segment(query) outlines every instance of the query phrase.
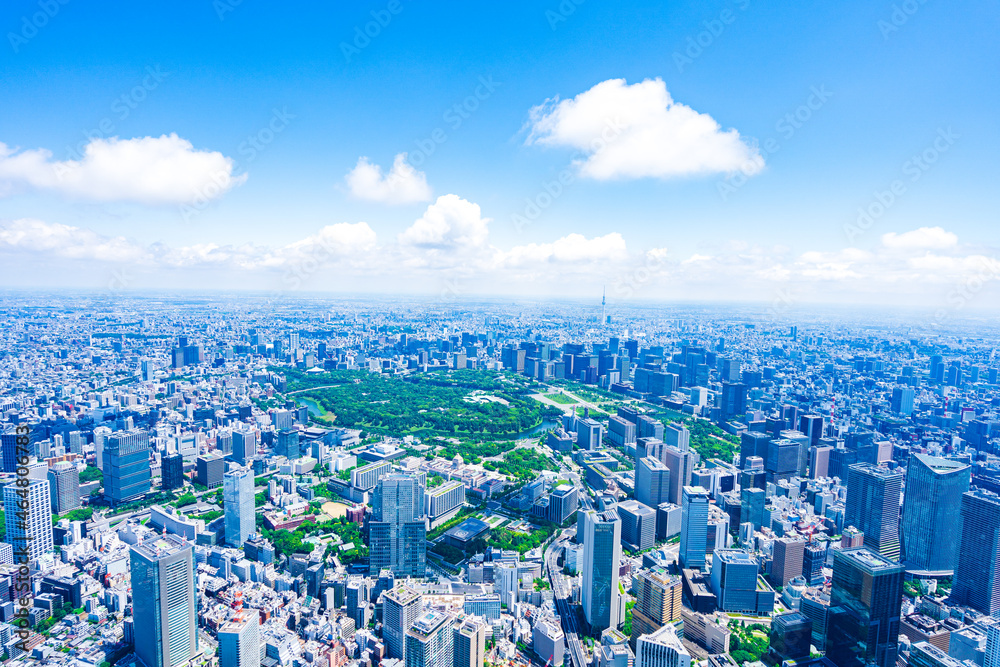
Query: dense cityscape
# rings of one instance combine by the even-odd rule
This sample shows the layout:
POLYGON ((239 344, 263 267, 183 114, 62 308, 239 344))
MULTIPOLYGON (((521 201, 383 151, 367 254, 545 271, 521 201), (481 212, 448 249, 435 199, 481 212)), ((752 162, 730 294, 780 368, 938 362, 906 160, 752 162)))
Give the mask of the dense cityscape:
POLYGON ((1000 417, 996 332, 978 323, 942 324, 805 309, 779 317, 751 309, 716 306, 625 307, 600 302, 432 302, 402 299, 293 299, 207 294, 126 296, 12 293, 3 299, 0 351, 4 521, 0 640, 10 665, 264 665, 472 667, 519 665, 618 667, 758 665, 992 667, 1000 657, 1000 417))

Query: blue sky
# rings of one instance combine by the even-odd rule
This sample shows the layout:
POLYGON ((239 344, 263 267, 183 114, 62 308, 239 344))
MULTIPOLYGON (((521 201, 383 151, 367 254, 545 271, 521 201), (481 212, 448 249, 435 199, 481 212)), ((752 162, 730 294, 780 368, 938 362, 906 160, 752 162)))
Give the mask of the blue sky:
MULTIPOLYGON (((8 1, 2 14, 0 140, 11 152, 47 149, 55 161, 71 159, 93 129, 97 139, 129 140, 175 134, 197 151, 234 159, 234 175, 248 174, 193 214, 183 203, 117 194, 127 183, 95 199, 93 181, 72 192, 0 165, 0 225, 8 224, 5 251, 26 267, 54 256, 72 259, 75 276, 93 274, 100 285, 113 258, 99 251, 74 256, 11 225, 24 219, 74 228, 61 234, 75 243, 127 244, 137 268, 136 286, 185 285, 178 263, 142 255, 154 243, 176 248, 253 244, 261 253, 311 238, 328 225, 366 223, 375 235, 322 268, 382 290, 397 284, 389 268, 358 263, 357 254, 379 254, 413 270, 413 284, 436 292, 443 272, 464 275, 470 292, 498 293, 508 277, 530 292, 540 280, 557 293, 580 286, 576 273, 608 285, 656 253, 655 277, 644 283, 647 296, 681 297, 670 285, 691 284, 690 292, 711 299, 744 269, 764 281, 745 298, 769 301, 775 280, 811 281, 804 299, 872 300, 885 292, 866 273, 885 263, 883 235, 941 228, 901 244, 912 251, 887 282, 903 283, 914 272, 951 274, 937 286, 943 301, 981 260, 996 260, 996 160, 1000 10, 990 2, 860 2, 780 4, 747 0, 715 2, 507 3, 471 8, 464 3, 362 2, 319 8, 313 3, 214 2, 93 5, 69 1, 33 32, 30 26, 46 3, 8 1), (727 169, 591 179, 572 164, 574 148, 552 136, 539 142, 531 110, 550 100, 540 114, 615 78, 630 86, 659 79, 673 101, 738 132, 741 144, 759 152, 765 166, 720 196, 727 169), (455 239, 421 237, 404 253, 397 239, 447 194, 478 206, 489 231, 475 245, 492 259, 473 262, 455 239), (363 156, 387 173, 399 153, 418 153, 440 127, 434 153, 413 166, 427 185, 402 204, 385 195, 358 196, 344 180, 363 156), (863 234, 844 232, 894 179, 906 188, 863 234), (528 225, 514 224, 518 214, 567 168, 573 182, 528 225), (604 240, 617 233, 625 244, 603 258, 588 250, 560 254, 556 242, 571 235, 604 240), (904 164, 932 146, 942 131, 952 138, 914 182, 904 164), (815 89, 831 94, 796 128, 778 122, 808 102, 815 89), (475 93, 485 79, 494 83, 459 124, 447 110, 475 93), (367 45, 345 56, 344 47, 375 18, 387 23, 367 45), (246 141, 271 124, 278 109, 281 129, 251 158, 246 141), (940 250, 942 238, 950 263, 914 265, 911 260, 940 250), (519 248, 546 269, 519 267, 506 256, 519 248), (715 263, 703 275, 685 270, 691 260, 715 263), (752 268, 738 267, 740 253, 753 253, 752 268), (868 255, 842 255, 853 247, 868 255)), ((191 269, 224 286, 234 280, 233 270, 216 258, 191 269)))

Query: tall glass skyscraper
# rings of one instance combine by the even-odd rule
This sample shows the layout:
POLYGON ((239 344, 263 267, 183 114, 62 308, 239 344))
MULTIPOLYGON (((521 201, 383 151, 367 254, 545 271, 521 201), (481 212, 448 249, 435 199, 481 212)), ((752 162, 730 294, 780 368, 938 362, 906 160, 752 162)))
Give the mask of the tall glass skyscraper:
POLYGON ((175 535, 167 534, 132 546, 130 555, 135 643, 135 653, 145 667, 173 667, 186 662, 198 653, 198 643, 195 589, 195 564, 192 545, 175 535))
POLYGON ((225 523, 225 538, 227 543, 239 549, 255 530, 255 510, 254 477, 252 469, 248 468, 241 468, 225 473, 223 481, 223 495, 225 523))
POLYGON ((104 495, 109 498, 112 505, 118 505, 148 493, 151 487, 151 473, 149 457, 150 449, 148 432, 142 429, 133 429, 125 432, 114 433, 108 437, 103 450, 104 495))
POLYGON ((621 556, 621 520, 614 508, 600 513, 590 510, 584 514, 584 533, 583 537, 584 555, 582 597, 583 609, 593 635, 599 636, 601 631, 608 628, 617 628, 619 621, 619 567, 621 556))
POLYGON ((834 552, 833 579, 828 625, 827 657, 839 667, 863 667, 870 664, 879 667, 895 667, 897 656, 904 567, 866 547, 861 547, 834 552))
POLYGON ((1000 497, 988 491, 976 489, 963 494, 961 506, 961 538, 952 591, 953 597, 959 602, 991 616, 1000 613, 1000 497))
POLYGON ((900 553, 899 526, 899 516, 903 474, 900 470, 892 470, 869 463, 859 463, 849 466, 847 478, 847 494, 845 510, 845 526, 853 526, 864 532, 864 545, 888 558, 898 560, 900 553))
POLYGON ((963 463, 922 454, 913 454, 908 461, 902 520, 901 543, 901 557, 909 571, 951 573, 955 568, 961 531, 960 512, 962 495, 969 490, 971 478, 971 467, 963 463))
POLYGON ((370 567, 373 572, 389 569, 397 576, 424 576, 426 569, 426 524, 423 517, 424 487, 416 477, 400 474, 392 474, 382 478, 373 493, 373 520, 369 524, 369 539, 370 567))
POLYGON ((708 491, 700 486, 684 486, 682 497, 682 525, 679 550, 679 561, 682 567, 690 569, 703 569, 706 563, 708 510, 709 500, 708 491))

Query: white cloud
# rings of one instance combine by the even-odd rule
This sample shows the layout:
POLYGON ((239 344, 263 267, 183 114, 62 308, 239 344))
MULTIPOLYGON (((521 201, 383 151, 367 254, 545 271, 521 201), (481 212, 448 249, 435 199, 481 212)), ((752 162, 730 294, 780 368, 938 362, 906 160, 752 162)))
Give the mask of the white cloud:
POLYGON ((234 175, 235 161, 218 152, 195 150, 190 142, 173 134, 157 137, 146 137, 124 140, 116 138, 94 139, 87 144, 81 160, 52 161, 52 153, 45 149, 17 150, 0 142, 0 196, 24 188, 54 191, 67 196, 99 201, 132 201, 147 204, 183 204, 214 199, 246 181, 248 174, 234 175))
POLYGON ((515 247, 500 257, 504 266, 513 267, 535 265, 542 263, 577 264, 595 262, 617 262, 627 259, 627 252, 625 240, 618 232, 588 239, 580 234, 574 233, 563 237, 551 243, 538 244, 534 243, 515 247))
POLYGON ((921 249, 941 249, 955 247, 958 242, 958 237, 953 233, 949 232, 938 226, 933 227, 924 227, 900 234, 892 232, 885 234, 881 237, 882 244, 887 248, 908 250, 921 249))
POLYGON ((763 158, 757 147, 744 141, 735 129, 723 130, 713 118, 674 101, 662 80, 657 78, 628 86, 623 78, 607 80, 568 100, 551 100, 530 110, 531 131, 527 143, 576 148, 586 155, 575 162, 582 176, 598 180, 676 177, 742 171, 748 175, 758 173, 764 166, 763 158))
POLYGON ((367 157, 360 157, 356 166, 346 175, 345 180, 352 195, 360 199, 392 204, 403 204, 430 201, 432 194, 424 173, 415 169, 406 161, 407 153, 396 154, 393 165, 389 172, 383 175, 381 166, 371 163, 367 157))
POLYGON ((0 250, 38 253, 62 258, 104 261, 141 261, 148 258, 148 254, 144 248, 127 240, 123 237, 109 237, 100 235, 92 231, 71 226, 32 219, 18 219, 0 227, 0 250))
POLYGON ((492 219, 482 217, 480 206, 453 194, 439 197, 436 202, 428 207, 422 217, 417 220, 398 237, 401 244, 433 249, 478 248, 485 246, 488 238, 488 226, 492 219))

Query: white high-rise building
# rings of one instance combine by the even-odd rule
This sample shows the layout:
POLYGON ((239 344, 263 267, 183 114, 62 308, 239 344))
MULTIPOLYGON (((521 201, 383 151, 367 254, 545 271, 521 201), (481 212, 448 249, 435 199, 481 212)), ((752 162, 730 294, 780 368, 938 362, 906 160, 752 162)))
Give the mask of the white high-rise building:
POLYGON ((691 667, 691 656, 686 650, 673 625, 668 623, 651 634, 638 636, 636 650, 635 667, 691 667))
POLYGON ((31 561, 53 549, 53 529, 50 485, 48 480, 30 479, 29 485, 25 488, 12 483, 4 487, 4 502, 6 541, 13 546, 14 552, 27 548, 31 561))
POLYGON ((407 631, 420 614, 421 606, 421 595, 405 585, 398 585, 392 589, 384 592, 382 596, 383 606, 383 635, 387 657, 397 659, 405 659, 405 639, 407 631))
POLYGON ((619 568, 621 557, 621 520, 615 509, 598 513, 592 510, 585 512, 583 523, 584 527, 583 543, 584 549, 582 600, 585 615, 593 633, 598 634, 604 629, 617 627, 620 621, 619 586, 619 568))

